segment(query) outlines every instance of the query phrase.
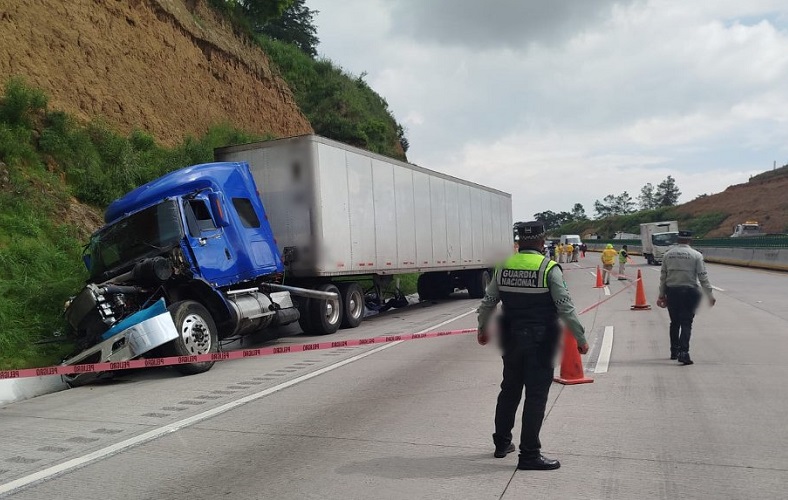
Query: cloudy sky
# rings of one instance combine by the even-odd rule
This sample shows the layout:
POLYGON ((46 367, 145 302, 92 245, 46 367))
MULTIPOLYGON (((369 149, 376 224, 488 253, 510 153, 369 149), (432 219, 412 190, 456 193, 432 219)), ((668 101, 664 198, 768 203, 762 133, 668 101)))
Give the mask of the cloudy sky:
POLYGON ((321 53, 354 74, 367 73, 366 81, 387 100, 396 118, 405 125, 411 146, 409 161, 512 193, 514 220, 530 219, 535 212, 568 210, 579 201, 591 216, 594 200, 625 190, 635 197, 646 182, 658 183, 669 174, 675 177, 686 201, 746 180, 750 175, 788 162, 788 2, 784 0, 624 0, 307 0, 308 7, 321 11, 316 19, 321 53))

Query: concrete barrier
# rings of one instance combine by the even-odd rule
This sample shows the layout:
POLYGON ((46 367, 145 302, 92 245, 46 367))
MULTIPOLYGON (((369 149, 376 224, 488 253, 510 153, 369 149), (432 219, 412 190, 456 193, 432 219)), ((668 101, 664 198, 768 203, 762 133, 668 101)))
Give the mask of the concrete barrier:
MULTIPOLYGON (((781 271, 788 271, 788 248, 739 248, 698 246, 694 248, 702 253, 706 262, 781 271)), ((601 252, 605 248, 606 244, 587 243, 589 251, 601 252)), ((628 245, 629 254, 642 255, 642 246, 628 245)), ((621 246, 614 245, 618 251, 621 246)))
POLYGON ((32 398, 42 395, 67 389, 67 386, 60 377, 53 377, 41 377, 21 379, 14 379, 0 380, 0 404, 10 403, 32 398))

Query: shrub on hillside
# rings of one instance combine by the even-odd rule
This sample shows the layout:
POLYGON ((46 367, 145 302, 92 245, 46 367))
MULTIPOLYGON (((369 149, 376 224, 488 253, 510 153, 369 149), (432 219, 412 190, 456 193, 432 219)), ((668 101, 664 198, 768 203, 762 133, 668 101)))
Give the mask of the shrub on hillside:
POLYGON ((147 132, 135 131, 127 136, 119 135, 102 123, 83 124, 65 113, 47 110, 45 94, 27 87, 19 79, 6 82, 4 95, 0 97, 0 369, 25 367, 56 362, 68 352, 70 346, 61 344, 37 345, 36 341, 50 336, 54 331, 66 328, 62 315, 64 301, 79 290, 87 276, 81 260, 83 242, 78 230, 66 222, 72 196, 100 208, 139 185, 180 167, 213 160, 213 148, 258 139, 226 124, 213 127, 200 138, 188 137, 175 148, 161 147, 147 132))
POLYGON ((300 108, 310 121, 315 132, 326 137, 391 157, 406 160, 407 143, 402 126, 397 123, 388 107, 388 103, 363 80, 363 76, 353 77, 326 59, 314 59, 295 46, 258 35, 257 40, 290 87, 300 108))

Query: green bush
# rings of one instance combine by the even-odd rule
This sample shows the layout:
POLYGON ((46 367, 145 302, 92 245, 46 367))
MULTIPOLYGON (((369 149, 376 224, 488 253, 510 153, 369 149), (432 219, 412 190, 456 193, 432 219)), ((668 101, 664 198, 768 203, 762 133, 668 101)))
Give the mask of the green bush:
POLYGON ((315 60, 295 46, 258 35, 256 39, 289 85, 299 106, 306 116, 317 134, 394 158, 405 160, 407 147, 403 127, 397 123, 388 107, 388 103, 368 86, 362 77, 353 77, 326 59, 315 60))

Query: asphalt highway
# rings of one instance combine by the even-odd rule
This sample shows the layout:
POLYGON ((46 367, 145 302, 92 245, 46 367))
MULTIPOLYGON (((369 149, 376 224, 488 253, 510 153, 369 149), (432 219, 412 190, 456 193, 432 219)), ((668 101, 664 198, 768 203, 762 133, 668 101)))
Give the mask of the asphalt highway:
MULTIPOLYGON (((185 378, 168 369, 126 372, 102 384, 52 394, 0 408, 0 495, 18 499, 366 499, 665 498, 700 499, 785 498, 788 481, 788 400, 785 389, 788 368, 788 274, 709 265, 711 282, 717 287, 717 307, 702 306, 696 319, 691 353, 696 365, 680 366, 669 360, 668 317, 666 310, 630 311, 636 289, 626 281, 612 281, 608 291, 593 288, 598 254, 590 254, 577 265, 565 264, 566 278, 579 310, 613 297, 582 316, 592 348, 582 361, 594 384, 552 387, 542 438, 544 454, 562 461, 562 469, 548 472, 516 471, 516 453, 502 459, 492 458, 492 419, 502 367, 495 346, 478 347, 474 334, 282 355, 220 363, 205 374, 185 378)), ((330 340, 474 327, 477 302, 459 294, 450 300, 416 305, 368 319, 357 329, 339 331, 330 340)), ((656 303, 659 271, 636 258, 626 273, 632 278, 641 269, 649 302, 656 303)), ((290 331, 279 339, 251 339, 242 347, 310 342, 313 338, 290 331)))

